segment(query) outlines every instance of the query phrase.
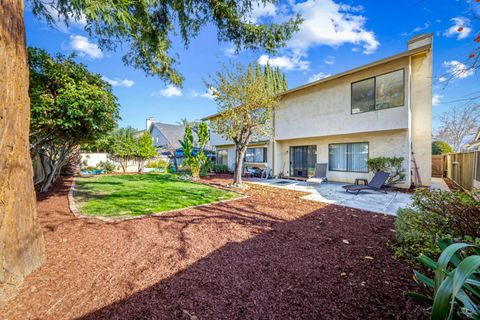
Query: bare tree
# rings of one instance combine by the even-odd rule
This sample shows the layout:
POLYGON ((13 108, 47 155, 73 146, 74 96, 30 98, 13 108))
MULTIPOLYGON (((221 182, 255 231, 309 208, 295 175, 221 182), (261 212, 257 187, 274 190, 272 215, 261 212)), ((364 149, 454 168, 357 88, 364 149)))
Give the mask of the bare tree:
POLYGON ((476 132, 480 126, 480 105, 472 105, 465 107, 457 106, 439 116, 440 126, 435 139, 443 140, 449 143, 453 148, 455 152, 459 152, 464 143, 466 138, 476 133, 476 132))

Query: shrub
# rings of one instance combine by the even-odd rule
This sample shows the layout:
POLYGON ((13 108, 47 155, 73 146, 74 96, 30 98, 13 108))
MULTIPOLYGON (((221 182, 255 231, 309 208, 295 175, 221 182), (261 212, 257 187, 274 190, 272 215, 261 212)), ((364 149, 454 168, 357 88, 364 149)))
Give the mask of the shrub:
POLYGON ((216 173, 228 173, 229 171, 229 169, 227 165, 221 164, 214 164, 213 167, 213 171, 216 173))
POLYGON ((155 168, 162 169, 166 171, 167 171, 170 165, 171 164, 167 161, 160 159, 158 160, 148 162, 145 166, 147 168, 155 168))
POLYGON ((446 142, 442 141, 436 141, 432 142, 432 155, 440 155, 446 153, 451 153, 453 152, 453 148, 446 142))
POLYGON ((413 204, 426 215, 431 214, 435 214, 440 215, 448 219, 449 228, 454 236, 463 238, 466 234, 475 238, 480 238, 480 191, 476 191, 469 193, 462 191, 457 191, 451 192, 439 190, 420 189, 413 195, 413 204))
POLYGON ((210 170, 211 172, 211 170, 213 166, 213 162, 209 159, 207 158, 206 162, 202 165, 199 175, 201 176, 199 177, 205 177, 210 170))
POLYGON ((367 164, 369 168, 369 170, 375 173, 381 171, 389 173, 389 177, 387 181, 386 180, 386 185, 392 185, 400 183, 405 181, 405 170, 403 166, 404 157, 377 157, 375 158, 371 158, 367 160, 367 164))
POLYGON ((101 162, 97 163, 96 168, 101 169, 99 170, 104 170, 108 173, 110 173, 116 170, 117 169, 117 165, 116 167, 113 162, 105 161, 99 161, 101 162))
POLYGON ((429 288, 433 289, 433 296, 424 295, 414 292, 407 292, 406 295, 431 306, 431 319, 436 320, 454 319, 461 318, 480 319, 480 282, 477 275, 480 273, 480 247, 464 243, 456 243, 452 244, 448 241, 439 240, 439 247, 443 250, 437 262, 424 255, 419 257, 419 261, 434 273, 435 277, 432 279, 417 271, 414 271, 415 279, 429 288), (474 254, 469 255, 469 248, 474 254))
POLYGON ((418 189, 413 196, 412 207, 407 209, 400 209, 395 223, 396 235, 398 243, 395 249, 396 256, 405 258, 411 261, 416 261, 416 257, 420 254, 436 257, 439 253, 439 249, 436 244, 437 238, 451 239, 457 241, 466 240, 474 242, 479 241, 480 235, 480 192, 474 192, 471 194, 461 191, 450 192, 438 190, 418 189))
POLYGON ((448 221, 437 214, 428 214, 409 208, 401 209, 397 212, 397 218, 395 222, 396 237, 399 243, 395 248, 395 253, 396 257, 401 257, 409 261, 410 263, 415 264, 419 254, 436 257, 441 252, 436 243, 437 237, 444 238, 452 238, 448 231, 448 221))

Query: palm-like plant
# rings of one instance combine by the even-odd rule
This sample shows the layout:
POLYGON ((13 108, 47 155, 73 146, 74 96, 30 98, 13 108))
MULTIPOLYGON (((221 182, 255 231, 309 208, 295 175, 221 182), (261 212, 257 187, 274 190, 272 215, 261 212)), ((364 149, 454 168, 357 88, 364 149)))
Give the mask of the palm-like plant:
POLYGON ((434 272, 434 280, 417 271, 414 271, 415 279, 428 287, 433 289, 433 296, 424 295, 414 292, 407 292, 406 295, 420 301, 425 302, 431 305, 431 320, 440 320, 460 318, 467 318, 480 320, 480 251, 480 247, 471 244, 463 243, 455 243, 451 244, 446 241, 439 240, 439 245, 443 251, 436 262, 423 254, 418 258, 423 264, 434 272), (468 255, 467 251, 473 252, 473 254, 468 255))

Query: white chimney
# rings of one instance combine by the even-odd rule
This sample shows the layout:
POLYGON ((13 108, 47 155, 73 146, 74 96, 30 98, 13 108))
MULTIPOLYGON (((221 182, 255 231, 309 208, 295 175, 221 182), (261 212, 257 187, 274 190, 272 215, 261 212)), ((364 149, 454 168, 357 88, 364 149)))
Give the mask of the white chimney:
POLYGON ((429 33, 431 34, 421 34, 416 36, 412 38, 408 41, 408 50, 410 50, 418 48, 427 45, 432 45, 433 39, 433 33, 429 33))
POLYGON ((152 124, 153 122, 154 124, 155 120, 153 117, 148 117, 150 118, 146 119, 146 130, 148 131, 150 127, 152 124))

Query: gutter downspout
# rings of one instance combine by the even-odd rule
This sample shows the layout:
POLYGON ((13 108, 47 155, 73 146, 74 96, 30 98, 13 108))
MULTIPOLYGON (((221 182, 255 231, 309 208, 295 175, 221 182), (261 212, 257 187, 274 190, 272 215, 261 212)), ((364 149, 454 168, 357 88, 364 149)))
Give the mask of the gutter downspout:
POLYGON ((275 138, 276 134, 275 127, 275 115, 276 117, 275 111, 275 107, 273 110, 273 115, 272 124, 273 128, 272 133, 273 135, 271 140, 272 148, 272 168, 271 172, 272 178, 275 174, 275 138))
POLYGON ((412 157, 413 155, 412 132, 412 97, 411 99, 412 93, 412 57, 410 54, 409 58, 408 71, 408 85, 407 83, 408 91, 408 100, 407 98, 408 104, 408 171, 410 178, 410 186, 412 185, 413 181, 412 157))

